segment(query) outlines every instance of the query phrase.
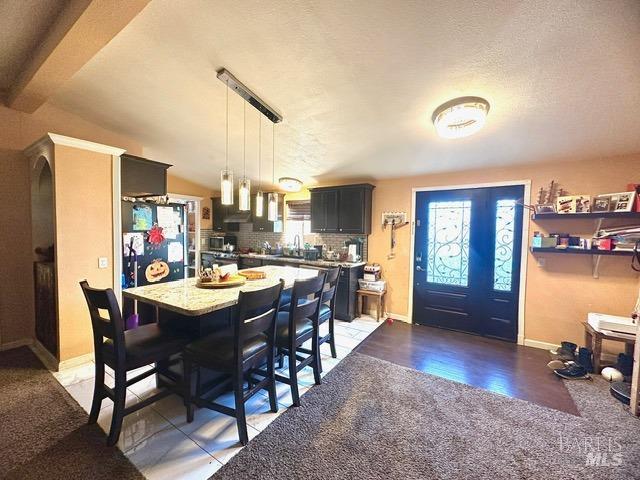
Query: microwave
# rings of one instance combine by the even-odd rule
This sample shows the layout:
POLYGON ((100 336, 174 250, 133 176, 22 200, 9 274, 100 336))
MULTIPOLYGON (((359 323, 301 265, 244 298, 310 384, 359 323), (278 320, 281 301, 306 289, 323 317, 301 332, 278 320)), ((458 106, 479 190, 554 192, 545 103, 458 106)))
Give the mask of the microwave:
POLYGON ((229 244, 234 245, 234 250, 237 245, 237 237, 233 235, 222 235, 216 236, 209 237, 209 250, 220 251, 224 250, 224 245, 229 244))

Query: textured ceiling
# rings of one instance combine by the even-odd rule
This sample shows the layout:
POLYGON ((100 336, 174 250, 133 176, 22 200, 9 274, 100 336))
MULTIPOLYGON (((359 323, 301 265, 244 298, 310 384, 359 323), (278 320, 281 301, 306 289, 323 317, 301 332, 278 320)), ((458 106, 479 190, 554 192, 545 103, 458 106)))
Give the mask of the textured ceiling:
MULTIPOLYGON (((339 178, 380 178, 574 157, 585 158, 640 152, 640 2, 634 1, 385 1, 378 0, 305 2, 155 0, 64 86, 53 103, 143 142, 146 156, 174 164, 173 173, 204 184, 215 184, 224 161, 225 87, 216 77, 216 70, 224 66, 286 118, 276 129, 276 175, 296 175, 308 183, 339 178), (438 139, 429 118, 438 104, 460 95, 481 95, 492 104, 487 124, 480 133, 462 140, 438 139)), ((243 166, 242 99, 231 94, 231 163, 237 175, 243 166)), ((247 108, 247 173, 257 178, 257 111, 247 108)), ((271 124, 265 120, 263 131, 263 179, 271 174, 271 124)))
POLYGON ((16 78, 24 64, 40 42, 59 14, 68 2, 64 0, 1 0, 0 5, 0 92, 8 89, 16 78))

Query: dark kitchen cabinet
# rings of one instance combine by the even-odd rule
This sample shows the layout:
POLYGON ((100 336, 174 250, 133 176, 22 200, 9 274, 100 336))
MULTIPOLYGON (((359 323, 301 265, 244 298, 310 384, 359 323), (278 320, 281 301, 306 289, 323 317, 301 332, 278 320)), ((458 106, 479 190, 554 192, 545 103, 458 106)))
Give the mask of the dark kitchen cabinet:
POLYGON ((318 233, 371 234, 372 191, 375 186, 368 184, 358 184, 333 187, 324 187, 311 189, 311 232, 318 233))
POLYGON ((268 220, 268 192, 263 192, 263 213, 262 217, 257 217, 255 214, 256 196, 252 196, 253 223, 253 232, 261 232, 282 233, 283 229, 284 199, 284 195, 278 195, 278 221, 273 222, 268 220))
POLYGON ((217 197, 212 199, 212 211, 213 231, 222 232, 238 232, 240 228, 239 223, 224 223, 224 218, 228 216, 231 212, 230 208, 233 208, 233 206, 222 205, 221 198, 217 197))
POLYGON ((245 256, 241 256, 239 260, 239 269, 255 268, 263 266, 263 260, 260 258, 254 258, 245 256))
POLYGON ((135 197, 162 196, 167 195, 167 170, 171 165, 153 161, 137 156, 126 154, 121 155, 121 192, 122 196, 135 197))
POLYGON ((338 202, 339 194, 338 189, 324 189, 316 191, 311 190, 311 231, 316 233, 329 232, 336 232, 338 229, 338 202))
POLYGON ((341 270, 336 293, 335 318, 345 321, 352 321, 356 316, 356 292, 358 288, 358 278, 362 278, 364 271, 364 266, 358 266, 360 267, 342 268, 341 270))

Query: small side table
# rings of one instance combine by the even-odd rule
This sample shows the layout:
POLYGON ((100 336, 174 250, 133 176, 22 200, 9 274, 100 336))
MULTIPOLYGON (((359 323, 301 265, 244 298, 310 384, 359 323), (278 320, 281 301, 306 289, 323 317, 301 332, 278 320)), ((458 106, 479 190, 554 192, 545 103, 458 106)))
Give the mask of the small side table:
POLYGON ((623 342, 625 343, 625 354, 632 356, 634 351, 635 336, 612 332, 608 333, 604 333, 596 330, 587 322, 583 322, 583 326, 585 327, 585 343, 587 347, 591 348, 593 355, 593 364, 595 373, 600 373, 601 364, 600 364, 602 349, 602 340, 609 340, 623 342))
POLYGON ((360 289, 356 291, 357 295, 358 316, 362 316, 361 315, 364 309, 367 305, 369 298, 376 298, 376 318, 379 323, 381 314, 384 315, 385 307, 385 298, 386 290, 380 292, 376 291, 360 289))

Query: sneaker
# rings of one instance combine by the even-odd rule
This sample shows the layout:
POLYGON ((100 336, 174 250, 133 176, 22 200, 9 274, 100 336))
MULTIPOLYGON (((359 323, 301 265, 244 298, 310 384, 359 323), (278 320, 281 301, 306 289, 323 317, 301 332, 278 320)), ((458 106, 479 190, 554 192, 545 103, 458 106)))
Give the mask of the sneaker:
POLYGON ((563 369, 557 369, 553 372, 560 377, 566 379, 589 379, 591 378, 585 368, 581 364, 574 363, 563 369))
POLYGON ((562 369, 567 367, 567 362, 565 362, 561 360, 556 359, 551 361, 546 366, 552 370, 562 369))
POLYGON ((575 361, 575 352, 578 346, 574 343, 566 341, 563 341, 558 349, 550 351, 552 354, 557 356, 559 360, 571 361, 575 361))
POLYGON ((593 373, 594 371, 592 360, 592 353, 590 349, 584 347, 580 347, 578 354, 578 363, 585 368, 588 373, 593 373))
POLYGON ((628 377, 632 375, 633 367, 633 357, 625 354, 621 352, 618 356, 617 363, 613 367, 620 371, 624 377, 628 377))

